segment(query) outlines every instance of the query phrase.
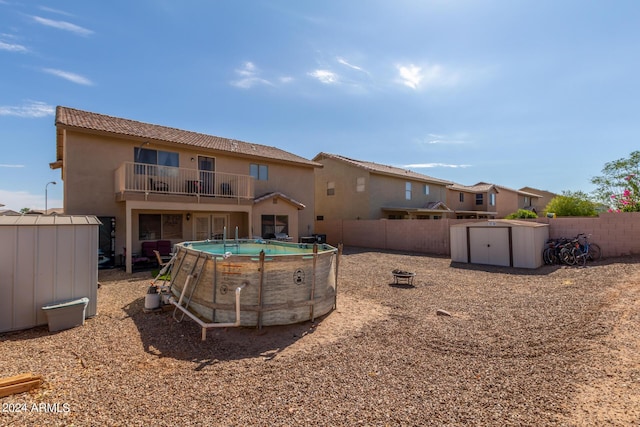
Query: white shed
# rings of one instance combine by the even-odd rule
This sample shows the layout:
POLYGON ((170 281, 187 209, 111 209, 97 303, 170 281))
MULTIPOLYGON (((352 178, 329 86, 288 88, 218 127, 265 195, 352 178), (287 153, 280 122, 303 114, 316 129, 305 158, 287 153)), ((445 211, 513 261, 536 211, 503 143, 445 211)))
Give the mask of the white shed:
POLYGON ((93 216, 66 216, 23 215, 21 216, 0 216, 0 307, 0 332, 26 329, 37 326, 47 324, 47 317, 42 307, 56 302, 85 297, 90 300, 86 308, 86 317, 95 316, 97 304, 98 264, 98 240, 100 220, 93 216))
POLYGON ((543 265, 542 253, 549 236, 548 225, 534 222, 511 220, 489 220, 478 222, 458 224, 450 227, 450 244, 452 261, 468 263, 494 265, 527 268, 537 268, 543 265))

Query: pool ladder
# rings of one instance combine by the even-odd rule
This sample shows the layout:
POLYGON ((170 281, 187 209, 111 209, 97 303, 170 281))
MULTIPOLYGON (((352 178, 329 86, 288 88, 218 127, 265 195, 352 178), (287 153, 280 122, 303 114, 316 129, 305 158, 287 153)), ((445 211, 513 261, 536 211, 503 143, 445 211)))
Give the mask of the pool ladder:
POLYGON ((202 255, 198 253, 198 257, 186 279, 180 296, 177 302, 172 295, 169 299, 169 303, 175 306, 174 310, 173 317, 178 323, 182 321, 186 315, 196 322, 201 328, 201 340, 206 341, 206 333, 209 328, 239 327, 241 322, 240 303, 240 295, 242 290, 248 283, 243 283, 235 289, 235 308, 236 318, 234 322, 222 323, 206 323, 194 314, 189 311, 188 308, 199 281, 202 271, 206 265, 207 255, 204 256, 204 260, 195 276, 194 273, 195 270, 202 255), (196 280, 184 305, 182 304, 189 286, 194 279, 196 280), (176 314, 182 314, 179 320, 176 314), (182 313, 177 313, 179 309, 182 313))

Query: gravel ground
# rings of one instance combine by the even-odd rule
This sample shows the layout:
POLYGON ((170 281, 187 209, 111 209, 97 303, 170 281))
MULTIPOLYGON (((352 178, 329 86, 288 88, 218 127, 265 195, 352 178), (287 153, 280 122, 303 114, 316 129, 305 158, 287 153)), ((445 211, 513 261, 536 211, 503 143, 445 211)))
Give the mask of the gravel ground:
POLYGON ((640 426, 640 338, 637 325, 640 318, 640 257, 607 259, 580 269, 546 266, 534 271, 450 263, 450 259, 413 254, 346 248, 340 261, 338 309, 318 321, 282 327, 219 329, 210 331, 205 342, 200 341, 200 330, 192 321, 174 322, 171 311, 143 313, 144 294, 150 280, 149 273, 127 275, 119 271, 101 271, 97 316, 86 321, 85 326, 50 334, 45 327, 0 335, 0 378, 28 372, 42 375, 45 381, 40 390, 1 398, 0 425, 155 426, 223 425, 228 426, 320 425, 575 426, 591 425, 640 426), (414 286, 393 284, 392 269, 416 272, 414 286), (435 313, 444 309, 450 316, 435 313))

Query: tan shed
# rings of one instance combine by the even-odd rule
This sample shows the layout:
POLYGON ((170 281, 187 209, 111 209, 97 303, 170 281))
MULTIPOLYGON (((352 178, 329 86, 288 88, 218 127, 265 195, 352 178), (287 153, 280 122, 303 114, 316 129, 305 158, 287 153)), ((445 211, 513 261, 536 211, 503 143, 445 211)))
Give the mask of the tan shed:
POLYGON ((542 253, 549 236, 548 225, 534 222, 511 220, 489 220, 480 222, 457 224, 450 227, 451 260, 457 262, 528 268, 538 268, 543 264, 542 253))
POLYGON ((26 329, 47 324, 47 317, 42 307, 62 301, 83 298, 90 299, 86 308, 86 318, 96 315, 98 272, 98 237, 100 221, 95 216, 66 216, 23 215, 21 216, 0 216, 0 296, 0 332, 26 329))

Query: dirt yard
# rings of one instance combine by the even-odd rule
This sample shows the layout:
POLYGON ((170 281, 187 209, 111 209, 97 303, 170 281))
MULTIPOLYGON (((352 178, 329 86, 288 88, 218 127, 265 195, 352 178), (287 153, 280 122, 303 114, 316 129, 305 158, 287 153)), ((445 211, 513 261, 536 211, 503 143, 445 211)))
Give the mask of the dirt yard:
POLYGON ((1 398, 0 425, 28 426, 33 425, 169 426, 184 425, 267 426, 317 425, 578 426, 640 426, 640 257, 606 259, 585 268, 543 267, 534 271, 450 263, 450 259, 412 254, 347 248, 340 261, 337 310, 316 321, 281 327, 218 329, 210 331, 205 342, 200 341, 200 329, 192 321, 175 322, 171 311, 143 313, 144 294, 151 278, 149 273, 124 274, 120 271, 101 271, 97 316, 86 321, 85 326, 50 334, 46 327, 0 335, 0 378, 30 372, 44 376, 44 386, 31 392, 1 398), (392 269, 416 272, 414 286, 393 284, 392 269))

